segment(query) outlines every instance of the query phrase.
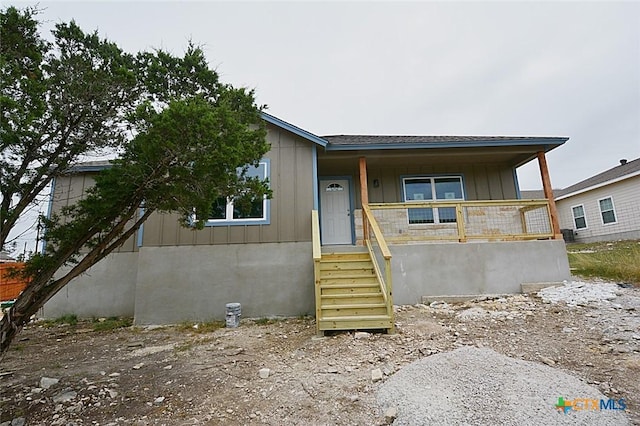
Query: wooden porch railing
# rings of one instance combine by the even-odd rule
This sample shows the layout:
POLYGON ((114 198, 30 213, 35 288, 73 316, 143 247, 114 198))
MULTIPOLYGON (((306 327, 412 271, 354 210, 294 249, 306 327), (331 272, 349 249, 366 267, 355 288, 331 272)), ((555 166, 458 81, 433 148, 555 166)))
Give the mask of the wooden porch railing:
MULTIPOLYGON (((473 239, 477 240, 502 241, 544 239, 554 238, 554 233, 549 202, 545 200, 500 200, 496 201, 453 201, 389 203, 368 204, 367 209, 363 209, 363 214, 374 218, 388 243, 404 243, 426 241, 444 241, 449 240, 463 242, 473 239)), ((367 229, 363 233, 363 240, 367 240, 367 229)))
MULTIPOLYGON (((363 220, 364 226, 365 244, 369 252, 374 268, 389 315, 393 314, 392 282, 391 261, 392 256, 387 244, 384 236, 369 206, 365 204, 363 207, 363 220), (380 262, 384 262, 384 271, 380 266, 380 262)), ((389 331, 393 332, 393 329, 389 331)))

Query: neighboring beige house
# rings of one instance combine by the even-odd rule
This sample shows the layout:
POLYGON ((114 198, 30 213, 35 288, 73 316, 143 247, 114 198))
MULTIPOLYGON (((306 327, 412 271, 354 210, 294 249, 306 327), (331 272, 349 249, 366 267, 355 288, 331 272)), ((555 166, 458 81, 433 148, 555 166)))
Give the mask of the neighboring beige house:
MULTIPOLYGON (((217 203, 204 230, 181 228, 173 214, 153 214, 134 239, 71 283, 45 305, 42 315, 52 317, 68 313, 84 316, 132 315, 138 325, 224 319, 226 302, 241 302, 244 317, 315 314, 319 330, 370 328, 393 329, 393 304, 416 304, 425 296, 518 293, 523 283, 556 282, 569 278, 568 264, 553 200, 520 200, 515 168, 536 159, 550 191, 545 153, 565 143, 566 137, 392 136, 343 135, 319 137, 271 115, 263 114, 271 149, 253 173, 269 178, 274 198, 262 201, 250 215, 239 217, 228 200, 217 203)), ((82 194, 104 163, 93 163, 76 168, 74 172, 55 181, 51 210, 55 211, 82 194)))
POLYGON ((589 242, 624 239, 640 239, 640 158, 628 162, 624 160, 617 166, 562 190, 556 198, 561 228, 574 229, 575 242, 589 242))
MULTIPOLYGON (((621 160, 619 165, 566 188, 558 190, 554 190, 554 194, 561 227, 564 233, 577 242, 586 242, 607 241, 625 239, 640 239, 640 158, 631 161, 621 160)), ((536 198, 541 195, 541 191, 522 191, 522 198, 536 198)))

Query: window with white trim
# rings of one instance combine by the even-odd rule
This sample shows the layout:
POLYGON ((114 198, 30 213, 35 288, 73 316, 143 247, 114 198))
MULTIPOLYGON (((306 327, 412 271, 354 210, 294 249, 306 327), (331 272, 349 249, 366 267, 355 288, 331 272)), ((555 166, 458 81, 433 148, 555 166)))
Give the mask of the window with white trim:
POLYGON ((585 214, 584 207, 583 205, 580 205, 572 207, 572 211, 574 223, 575 225, 575 229, 579 230, 580 229, 586 229, 587 227, 585 214))
POLYGON ((607 197, 598 201, 602 219, 603 224, 617 223, 612 197, 607 197))
MULTIPOLYGON (((449 201, 464 200, 464 194, 462 180, 461 176, 440 176, 433 177, 421 176, 419 177, 407 177, 402 179, 404 198, 405 202, 434 201, 449 201)), ((456 212, 454 207, 447 207, 445 208, 408 208, 408 215, 409 224, 423 224, 456 223, 456 212)))
MULTIPOLYGON (((223 197, 217 199, 213 204, 207 220, 206 224, 210 226, 220 225, 249 224, 268 224, 269 218, 268 210, 269 204, 269 200, 265 196, 251 201, 251 205, 242 207, 234 205, 234 200, 223 197)), ((264 180, 270 177, 269 164, 268 160, 261 160, 257 167, 250 166, 247 171, 247 177, 257 177, 264 180)))

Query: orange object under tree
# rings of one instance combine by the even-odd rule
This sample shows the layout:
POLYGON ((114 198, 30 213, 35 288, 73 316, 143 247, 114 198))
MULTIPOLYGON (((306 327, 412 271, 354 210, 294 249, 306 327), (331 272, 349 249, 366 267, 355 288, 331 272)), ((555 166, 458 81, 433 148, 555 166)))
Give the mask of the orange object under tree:
POLYGON ((8 263, 0 263, 0 301, 2 302, 16 299, 28 284, 28 280, 15 273, 23 269, 25 264, 18 262, 10 262, 8 263))

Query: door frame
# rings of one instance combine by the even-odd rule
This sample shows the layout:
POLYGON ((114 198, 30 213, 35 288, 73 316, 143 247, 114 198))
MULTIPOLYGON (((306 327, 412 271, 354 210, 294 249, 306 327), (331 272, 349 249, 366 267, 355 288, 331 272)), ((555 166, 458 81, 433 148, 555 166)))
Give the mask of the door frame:
MULTIPOLYGON (((347 180, 349 187, 349 204, 350 216, 351 238, 351 245, 355 245, 355 229, 354 212, 355 208, 354 197, 355 192, 353 176, 348 175, 344 175, 342 176, 318 176, 318 180, 317 184, 318 192, 320 192, 321 188, 321 182, 327 180, 347 180)), ((319 206, 319 216, 320 226, 322 226, 322 214, 323 214, 321 198, 320 193, 318 198, 319 206)))

